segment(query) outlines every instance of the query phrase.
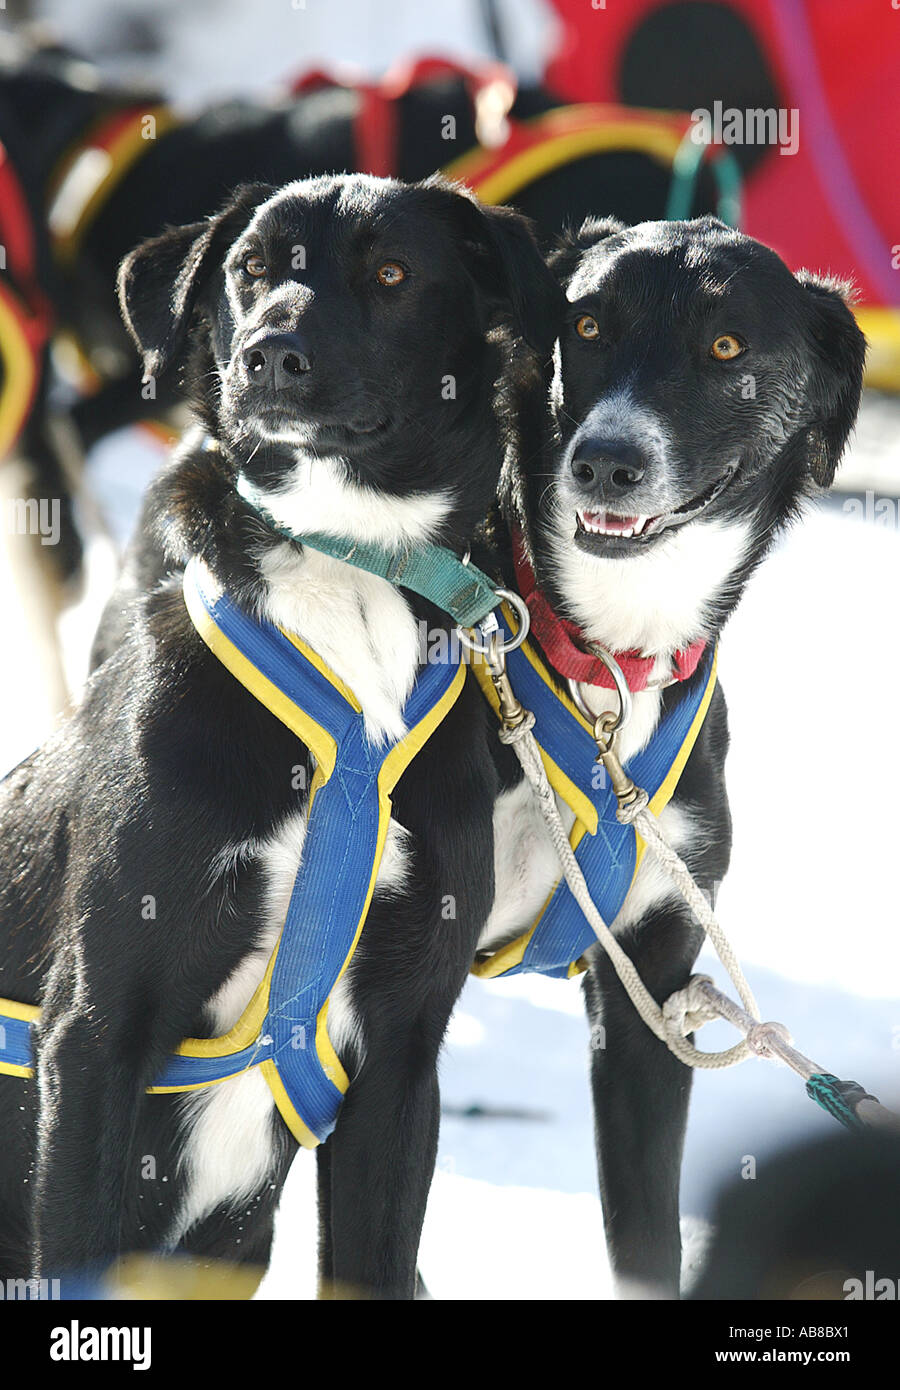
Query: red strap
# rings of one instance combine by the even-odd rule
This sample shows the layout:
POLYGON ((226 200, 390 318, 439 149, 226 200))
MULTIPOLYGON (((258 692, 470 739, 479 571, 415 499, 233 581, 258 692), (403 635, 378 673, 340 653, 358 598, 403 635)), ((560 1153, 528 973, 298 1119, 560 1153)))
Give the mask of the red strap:
POLYGON ((294 81, 290 90, 293 95, 302 95, 330 86, 354 87, 359 96, 359 107, 353 124, 354 160, 357 171, 390 178, 397 174, 398 124, 397 100, 416 88, 447 75, 464 77, 473 105, 482 89, 501 78, 515 90, 515 79, 509 69, 500 63, 488 63, 476 68, 437 57, 423 57, 415 60, 404 60, 392 67, 379 83, 368 83, 320 69, 312 70, 294 81))
POLYGON ((393 98, 386 94, 381 86, 366 85, 358 87, 359 104, 353 126, 356 168, 361 172, 382 177, 391 177, 396 173, 397 135, 397 111, 393 98))
POLYGON ((386 93, 394 98, 402 96, 417 88, 444 77, 458 77, 463 79, 473 101, 480 91, 493 82, 503 80, 515 91, 516 79, 511 69, 503 63, 492 61, 474 66, 435 56, 426 56, 411 60, 400 60, 388 70, 381 84, 386 93))
POLYGON ((2 219, 2 238, 6 251, 8 268, 19 283, 30 283, 34 281, 36 273, 31 215, 21 185, 4 146, 0 143, 0 215, 2 219))
POLYGON ((0 244, 6 248, 7 265, 16 293, 10 299, 23 307, 17 314, 23 333, 35 354, 41 352, 51 331, 53 314, 49 302, 38 284, 33 222, 25 194, 5 147, 0 142, 0 244))
MULTIPOLYGON (((584 637, 578 626, 557 614, 542 591, 537 588, 535 575, 526 555, 521 535, 517 531, 513 537, 514 559, 519 590, 529 609, 532 629, 551 665, 562 677, 613 690, 615 684, 607 668, 599 658, 584 650, 584 637)), ((655 656, 647 657, 636 651, 610 653, 622 669, 628 688, 633 692, 646 689, 657 660, 655 656)), ((689 678, 695 672, 706 646, 706 641, 702 639, 673 654, 672 680, 680 681, 689 678)))

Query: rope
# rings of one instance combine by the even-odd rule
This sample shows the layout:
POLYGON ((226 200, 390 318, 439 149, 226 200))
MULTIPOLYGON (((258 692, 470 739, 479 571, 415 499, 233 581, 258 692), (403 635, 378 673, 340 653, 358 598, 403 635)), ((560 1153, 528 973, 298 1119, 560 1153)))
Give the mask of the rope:
POLYGON ((756 1001, 735 954, 710 905, 685 864, 665 838, 654 815, 650 812, 647 792, 637 787, 634 799, 616 812, 621 824, 633 824, 660 864, 665 868, 709 938, 740 997, 743 1007, 721 992, 708 976, 694 975, 683 989, 675 992, 660 1006, 651 996, 634 965, 598 912, 558 811, 555 794, 549 782, 533 731, 534 713, 526 710, 516 726, 502 725, 499 739, 514 751, 533 790, 573 896, 610 959, 618 977, 643 1021, 683 1064, 698 1069, 724 1069, 754 1056, 782 1061, 805 1080, 808 1095, 851 1130, 874 1124, 900 1130, 900 1117, 883 1106, 856 1082, 840 1080, 794 1048, 789 1030, 779 1022, 761 1022, 756 1001), (687 1040, 687 1035, 715 1018, 724 1019, 745 1035, 742 1041, 720 1052, 702 1052, 687 1040))
MULTIPOLYGON (((557 809, 555 795, 547 777, 533 733, 534 717, 530 710, 516 728, 502 728, 499 735, 502 742, 512 747, 533 790, 571 891, 589 924, 609 957, 624 988, 645 1024, 685 1065, 700 1068, 718 1069, 735 1065, 751 1054, 750 1044, 745 1040, 722 1052, 714 1053, 700 1052, 685 1036, 714 1016, 709 1003, 696 988, 696 976, 685 989, 674 994, 660 1007, 649 993, 631 959, 619 944, 597 910, 557 809)), ((724 941, 725 955, 719 954, 729 972, 733 962, 739 978, 732 976, 742 998, 752 1012, 754 1025, 763 1028, 769 1026, 760 1024, 756 1004, 731 950, 719 928, 715 945, 724 941)), ((706 900, 691 879, 691 886, 702 904, 705 919, 712 915, 706 900)), ((676 854, 671 852, 684 874, 688 871, 676 854)), ((657 842, 651 831, 648 840, 656 851, 657 842)), ((648 800, 646 792, 642 792, 644 809, 648 800)), ((672 873, 674 866, 665 863, 672 873)))

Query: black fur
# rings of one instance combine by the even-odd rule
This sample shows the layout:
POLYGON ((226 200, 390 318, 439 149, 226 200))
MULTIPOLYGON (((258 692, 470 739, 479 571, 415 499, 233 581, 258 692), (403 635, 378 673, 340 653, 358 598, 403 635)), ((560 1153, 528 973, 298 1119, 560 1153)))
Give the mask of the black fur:
POLYGON ((896 1132, 872 1128, 862 1133, 830 1133, 827 1137, 796 1144, 767 1160, 753 1181, 740 1179, 721 1190, 713 1217, 714 1238, 700 1278, 690 1297, 700 1300, 805 1300, 896 1299, 899 1291, 900 1209, 897 1184, 900 1144, 896 1132))
MULTIPOLYGON (((258 609, 266 591, 259 567, 274 548, 303 551, 267 529, 234 490, 237 469, 270 486, 288 483, 296 451, 249 428, 272 405, 347 458, 348 478, 394 498, 449 489, 455 498, 440 539, 462 548, 494 494, 504 441, 495 398, 519 333, 549 344, 556 329, 547 308, 559 295, 521 219, 482 209, 438 182, 409 186, 346 177, 312 180, 275 195, 245 189, 209 223, 171 231, 128 257, 120 276, 124 311, 150 370, 165 370, 191 345, 190 382, 214 448, 194 434, 152 490, 122 590, 110 606, 104 631, 107 658, 93 677, 83 703, 49 743, 5 780, 0 801, 0 994, 43 1006, 37 1043, 39 1087, 1 1076, 0 1274, 21 1277, 34 1266, 54 1274, 161 1246, 185 1192, 179 1098, 142 1092, 179 1039, 210 1032, 203 1006, 253 946, 263 923, 265 881, 259 860, 248 854, 231 868, 212 869, 223 848, 267 837, 306 801, 290 770, 309 761, 304 746, 235 682, 196 636, 180 596, 180 568, 196 553, 239 602, 258 609), (303 336, 314 367, 303 382, 277 393, 254 386, 241 352, 260 327, 303 336), (375 270, 386 259, 404 261, 408 281, 388 290, 375 282, 375 270), (249 249, 266 258, 266 278, 255 281, 241 268, 249 249), (141 1182, 142 1154, 156 1158, 158 1181, 141 1182), (457 377, 456 400, 441 397, 445 373, 457 377), (388 416, 377 431, 365 431, 365 412, 388 416), (156 898, 155 921, 141 920, 146 894, 156 898), (307 269, 292 268, 296 244, 306 247, 307 269), (521 287, 537 286, 538 316, 521 287)), ((353 1080, 334 1134, 321 1154, 322 1284, 369 1297, 413 1297, 416 1253, 437 1140, 437 1052, 491 901, 491 812, 495 789, 483 700, 472 683, 395 789, 394 816, 410 834, 407 886, 376 894, 349 975, 365 1048, 342 1059, 353 1080), (447 893, 456 900, 455 918, 441 917, 447 893)), ((272 1167, 253 1201, 219 1206, 185 1234, 178 1247, 200 1255, 265 1265, 280 1191, 296 1146, 279 1118, 272 1116, 272 1167)), ((433 628, 450 628, 447 616, 410 594, 413 613, 433 628)))
MULTIPOLYGON (((154 399, 142 393, 133 355, 115 308, 115 272, 123 257, 142 239, 159 234, 166 225, 189 224, 212 213, 244 181, 262 180, 276 185, 315 173, 356 169, 354 126, 362 98, 354 88, 336 86, 269 101, 245 99, 217 103, 154 138, 116 186, 88 228, 72 265, 50 267, 45 284, 61 325, 77 335, 105 385, 67 411, 75 435, 85 449, 107 433, 145 417, 166 415, 179 400, 177 378, 166 378, 154 399)), ((128 109, 151 110, 164 98, 158 93, 113 86, 82 57, 62 48, 16 35, 0 35, 0 137, 14 153, 18 172, 43 206, 58 161, 99 123, 128 109)), ((632 220, 662 214, 668 191, 670 171, 646 154, 614 151, 590 155, 543 176, 517 194, 516 203, 533 221, 547 244, 567 219, 579 221, 594 207, 607 207, 632 220)), ((476 145, 475 115, 466 77, 440 74, 399 98, 395 105, 397 136, 395 176, 407 180, 420 180, 476 145), (445 139, 448 117, 454 121, 455 139, 445 139)), ((70 502, 48 397, 37 401, 22 447, 35 466, 37 495, 62 499, 64 540, 50 555, 67 577, 77 573, 81 543, 69 513, 70 502)), ((539 86, 522 86, 515 100, 513 117, 524 120, 558 106, 560 98, 539 86)), ((703 168, 697 192, 698 209, 715 207, 715 189, 709 169, 703 168)))
MULTIPOLYGON (((591 219, 561 241, 551 259, 570 300, 555 371, 548 373, 549 411, 532 395, 521 403, 526 447, 504 472, 497 539, 509 584, 514 581, 508 528, 521 530, 540 586, 561 614, 577 621, 578 594, 566 586, 555 561, 569 547, 595 558, 598 576, 607 562, 616 562, 616 606, 628 614, 636 603, 628 582, 633 567, 663 554, 680 530, 684 546, 679 562, 690 566, 692 539, 706 523, 747 527, 746 547, 700 597, 695 624, 679 641, 715 640, 773 540, 818 486, 830 483, 856 417, 866 347, 847 304, 847 287, 804 273, 793 276, 773 252, 710 217, 686 223, 648 223, 628 229, 614 219, 591 219), (575 514, 579 507, 596 516, 657 517, 656 529, 633 537, 589 533, 575 514), (725 334, 739 337, 744 351, 730 362, 711 358, 711 344, 725 334), (575 327, 587 314, 600 331, 585 340, 575 327), (624 391, 631 393, 616 415, 607 402, 624 391)), ((606 1046, 591 1054, 599 1177, 611 1257, 618 1276, 678 1295, 680 1256, 677 1189, 691 1075, 643 1025, 599 948, 586 975, 585 996, 591 1026, 605 1028, 606 1046)), ((723 771, 728 742, 725 701, 719 686, 673 800, 691 813, 693 834, 683 856, 699 883, 712 894, 728 868, 731 834, 723 771)), ((653 908, 621 938, 658 1003, 686 983, 701 943, 701 931, 676 899, 653 908)), ((670 710, 701 677, 665 689, 661 708, 670 710)), ((514 786, 521 774, 510 755, 497 761, 503 787, 514 786)), ((662 586, 649 603, 666 609, 665 570, 659 570, 662 586)))

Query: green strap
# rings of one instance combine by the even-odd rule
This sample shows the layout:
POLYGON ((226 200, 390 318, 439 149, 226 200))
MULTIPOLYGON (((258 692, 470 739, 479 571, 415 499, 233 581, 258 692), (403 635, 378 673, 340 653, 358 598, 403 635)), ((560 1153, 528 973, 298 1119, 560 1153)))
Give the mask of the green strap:
MULTIPOLYGON (((691 217, 698 178, 707 153, 707 146, 694 142, 690 128, 686 133, 675 156, 672 167, 672 176, 665 215, 666 220, 683 220, 691 217)), ((717 185, 717 215, 729 226, 739 228, 741 219, 741 193, 742 185, 740 168, 732 154, 718 148, 710 157, 709 164, 717 185)))
POLYGON ((240 477, 236 486, 242 497, 269 527, 284 537, 385 579, 395 586, 402 586, 428 599, 452 617, 463 628, 478 626, 494 609, 498 602, 495 586, 488 577, 475 566, 460 560, 447 548, 431 544, 395 551, 375 543, 360 543, 348 538, 317 533, 298 534, 281 525, 268 511, 245 478, 240 477))

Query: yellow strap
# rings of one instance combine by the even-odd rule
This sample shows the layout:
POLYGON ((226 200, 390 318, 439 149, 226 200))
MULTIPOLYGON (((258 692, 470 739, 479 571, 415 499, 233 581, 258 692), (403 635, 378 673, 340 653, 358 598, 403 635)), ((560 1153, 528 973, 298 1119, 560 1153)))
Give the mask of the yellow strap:
POLYGON ((859 326, 866 336, 868 344, 866 372, 866 384, 876 389, 891 391, 900 391, 900 309, 877 306, 864 305, 855 308, 854 313, 859 326))
POLYGON ((522 123, 527 127, 547 130, 544 139, 511 156, 496 168, 497 152, 476 148, 448 164, 442 171, 448 178, 465 182, 477 192, 482 201, 493 204, 508 202, 523 188, 556 169, 582 158, 607 150, 634 150, 670 166, 678 150, 683 134, 661 115, 644 119, 604 119, 591 105, 560 108, 522 123), (584 128, 553 130, 554 124, 561 124, 561 117, 576 121, 581 116, 584 128))
MULTIPOLYGON (((575 814, 578 822, 592 834, 597 833, 598 813, 595 805, 548 756, 538 740, 539 749, 550 784, 575 814)), ((523 656, 528 660, 544 683, 585 731, 592 733, 591 727, 566 693, 558 689, 551 680, 546 667, 529 641, 525 641, 520 650, 523 656)), ((490 676, 488 665, 482 657, 473 653, 469 658, 470 665, 481 689, 491 707, 499 718, 499 698, 490 676)), ((505 601, 502 606, 505 622, 514 636, 518 629, 516 617, 505 601)))
POLYGON ((51 179, 48 209, 48 224, 57 257, 62 264, 71 265, 77 257, 87 231, 114 190, 156 138, 179 123, 170 108, 163 104, 138 112, 107 142, 102 132, 110 126, 110 118, 105 118, 98 129, 65 155, 51 179))
POLYGON ((4 371, 3 385, 0 394, 0 460, 12 449, 27 418, 27 408, 36 386, 35 356, 12 301, 12 291, 0 284, 0 348, 4 371))

